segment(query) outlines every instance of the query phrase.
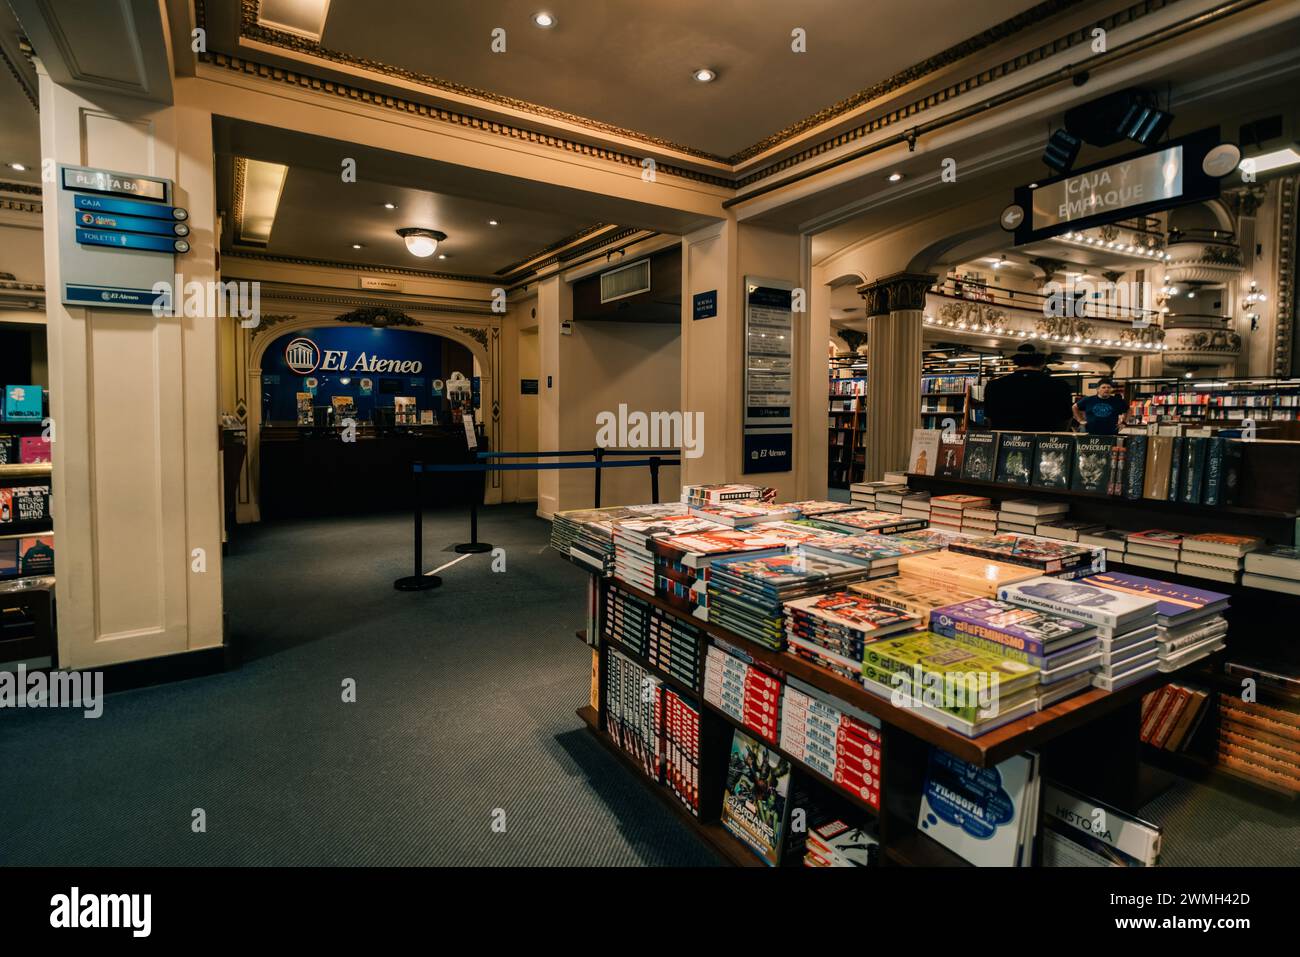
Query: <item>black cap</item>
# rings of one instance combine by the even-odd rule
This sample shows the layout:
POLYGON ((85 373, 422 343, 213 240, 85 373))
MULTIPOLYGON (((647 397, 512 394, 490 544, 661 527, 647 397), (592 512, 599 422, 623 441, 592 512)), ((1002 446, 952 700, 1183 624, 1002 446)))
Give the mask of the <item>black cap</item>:
POLYGON ((1034 344, 1026 342, 1021 345, 1012 357, 1012 361, 1019 366, 1025 365, 1034 366, 1045 364, 1048 358, 1047 354, 1038 351, 1034 344))

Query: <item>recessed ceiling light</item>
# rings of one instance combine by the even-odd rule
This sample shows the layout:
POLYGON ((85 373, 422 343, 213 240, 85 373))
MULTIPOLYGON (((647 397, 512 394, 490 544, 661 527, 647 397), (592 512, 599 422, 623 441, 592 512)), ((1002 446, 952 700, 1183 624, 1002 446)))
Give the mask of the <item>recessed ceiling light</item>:
POLYGON ((446 260, 448 258, 447 254, 443 253, 439 253, 441 254, 438 254, 438 259, 442 260, 446 260))
POLYGON ((353 249, 356 250, 363 248, 362 244, 353 243, 352 246, 353 249))
POLYGON ((16 172, 24 172, 28 169, 25 164, 18 162, 12 162, 7 165, 16 172))
POLYGON ((1038 188, 1039 184, 1035 182, 1036 183, 1033 183, 1029 184, 1028 188, 1033 189, 1034 189, 1038 188))
POLYGON ((394 203, 389 202, 384 204, 384 208, 389 210, 393 210, 397 208, 394 203))
POLYGON ((494 219, 490 219, 488 222, 488 225, 494 227, 499 225, 498 221, 494 219))
POLYGON ((544 11, 533 14, 532 19, 535 25, 541 28, 552 28, 556 23, 556 17, 552 14, 544 11))
POLYGON ((697 81, 703 83, 708 83, 714 81, 718 75, 714 70, 707 68, 703 68, 696 70, 693 74, 693 78, 697 81))
POLYGON ((894 172, 889 175, 888 180, 891 182, 897 182, 901 181, 904 177, 903 173, 898 172, 894 172))

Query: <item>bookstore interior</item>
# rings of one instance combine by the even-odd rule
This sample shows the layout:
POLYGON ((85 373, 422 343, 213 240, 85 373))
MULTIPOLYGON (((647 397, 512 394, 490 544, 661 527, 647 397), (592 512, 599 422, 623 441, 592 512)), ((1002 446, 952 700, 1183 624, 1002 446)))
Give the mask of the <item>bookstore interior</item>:
POLYGON ((0 864, 346 864, 1085 868, 1300 866, 1300 352, 1295 334, 1300 208, 1300 6, 1276 0, 960 4, 938 0, 924 41, 892 10, 868 27, 840 5, 735 24, 700 5, 625 12, 618 31, 573 1, 536 14, 512 3, 441 13, 349 0, 96 4, 0 1, 0 486, 0 757, 14 786, 0 810, 0 864), (221 820, 202 845, 158 827, 166 793, 221 820), (84 786, 41 783, 77 765, 129 802, 110 824, 84 786), (371 795, 364 806, 312 783, 325 767, 371 795), (236 707, 267 733, 227 738, 236 707), (409 812, 438 794, 436 822, 409 812), (130 65, 103 48, 144 50, 130 65))

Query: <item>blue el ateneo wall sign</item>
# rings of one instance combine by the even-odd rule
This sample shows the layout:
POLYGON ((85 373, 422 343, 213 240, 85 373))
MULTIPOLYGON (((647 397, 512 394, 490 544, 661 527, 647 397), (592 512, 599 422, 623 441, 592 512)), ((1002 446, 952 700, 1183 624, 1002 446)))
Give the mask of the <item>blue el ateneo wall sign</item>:
POLYGON ((434 381, 444 379, 443 350, 445 339, 433 334, 364 327, 342 326, 312 328, 283 334, 269 346, 262 360, 264 415, 267 420, 294 421, 296 417, 296 393, 304 391, 304 378, 316 379, 316 404, 327 405, 333 396, 351 396, 361 420, 371 419, 374 408, 393 405, 394 395, 415 397, 418 410, 443 407, 433 388, 434 381))
POLYGON ((175 257, 191 251, 189 212, 173 204, 173 185, 170 180, 95 168, 60 165, 59 174, 58 215, 61 269, 63 276, 62 300, 65 304, 113 308, 152 310, 156 304, 170 312, 170 296, 153 292, 156 282, 173 283, 177 271, 175 257))

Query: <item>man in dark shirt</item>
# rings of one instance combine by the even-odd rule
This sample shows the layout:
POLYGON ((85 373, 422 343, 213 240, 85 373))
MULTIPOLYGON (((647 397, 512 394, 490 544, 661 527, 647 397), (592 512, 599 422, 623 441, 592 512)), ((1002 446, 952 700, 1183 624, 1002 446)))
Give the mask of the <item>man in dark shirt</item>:
POLYGON ((1111 379, 1103 378, 1096 384, 1096 396, 1082 398, 1074 406, 1074 416, 1077 421, 1086 425, 1086 433, 1093 435, 1117 435, 1124 420, 1127 404, 1122 396, 1118 394, 1111 379))
POLYGON ((984 404, 989 427, 1002 431, 1031 431, 1036 432, 1067 431, 1071 415, 1072 392, 1066 381, 1052 377, 1046 368, 1047 356, 1037 351, 1033 344, 1024 343, 1012 358, 1017 367, 1016 371, 993 380, 985 387, 984 404))

